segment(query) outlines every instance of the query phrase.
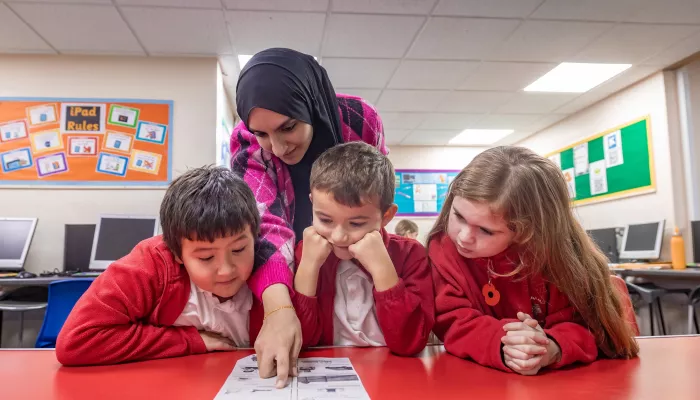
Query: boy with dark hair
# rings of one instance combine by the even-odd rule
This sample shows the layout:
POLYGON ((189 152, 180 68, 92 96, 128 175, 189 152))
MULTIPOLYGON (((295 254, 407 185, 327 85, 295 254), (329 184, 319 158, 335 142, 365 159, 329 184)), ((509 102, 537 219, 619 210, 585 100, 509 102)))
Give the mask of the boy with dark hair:
POLYGON ((310 181, 313 212, 313 225, 305 230, 303 241, 297 246, 294 304, 302 325, 304 346, 325 345, 388 346, 390 350, 399 355, 413 355, 424 348, 434 323, 434 299, 431 275, 425 249, 417 241, 386 233, 385 228, 397 211, 397 206, 393 204, 395 181, 393 168, 388 158, 369 145, 359 142, 353 142, 331 148, 316 160, 312 168, 310 181))
POLYGON ((217 167, 204 167, 191 170, 174 180, 166 192, 160 208, 160 219, 164 234, 141 242, 126 256, 110 265, 92 284, 75 306, 58 336, 56 350, 58 360, 65 365, 109 364, 195 354, 218 350, 233 350, 237 347, 250 347, 262 326, 263 307, 252 295, 245 282, 253 271, 255 242, 259 229, 260 219, 253 194, 245 182, 228 169, 217 167))

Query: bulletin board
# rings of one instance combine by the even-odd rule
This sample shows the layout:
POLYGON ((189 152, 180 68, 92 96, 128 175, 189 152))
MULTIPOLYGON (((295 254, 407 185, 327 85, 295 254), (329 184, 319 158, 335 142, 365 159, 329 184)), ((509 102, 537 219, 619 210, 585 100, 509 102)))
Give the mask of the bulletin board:
POLYGON ((172 145, 172 122, 173 102, 160 100, 40 98, 0 98, 0 184, 6 186, 108 186, 113 187, 130 186, 165 186, 171 181, 172 145))
POLYGON ((556 163, 563 171, 571 199, 577 205, 654 192, 656 188, 650 124, 650 116, 614 128, 590 137, 547 155, 549 159, 556 163))
POLYGON ((439 215, 448 192, 449 186, 460 171, 456 170, 395 170, 395 192, 394 201, 398 208, 397 216, 418 217, 433 217, 439 215))

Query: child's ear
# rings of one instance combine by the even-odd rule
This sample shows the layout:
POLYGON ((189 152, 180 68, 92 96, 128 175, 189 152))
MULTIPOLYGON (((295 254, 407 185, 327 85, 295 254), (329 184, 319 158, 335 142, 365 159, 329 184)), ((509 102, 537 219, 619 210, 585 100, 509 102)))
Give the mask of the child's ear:
POLYGON ((392 204, 387 210, 384 214, 382 218, 382 228, 385 228, 388 223, 392 221, 392 220, 395 216, 398 210, 398 206, 396 204, 392 204))
POLYGON ((311 192, 309 195, 309 199, 312 204, 313 202, 313 198, 311 192))

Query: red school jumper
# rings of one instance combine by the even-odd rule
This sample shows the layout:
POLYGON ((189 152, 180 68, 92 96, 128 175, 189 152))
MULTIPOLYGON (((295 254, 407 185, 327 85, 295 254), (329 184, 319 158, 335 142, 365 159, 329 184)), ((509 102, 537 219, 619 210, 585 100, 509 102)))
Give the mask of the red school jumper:
MULTIPOLYGON (((206 347, 196 328, 191 326, 172 326, 182 312, 188 301, 191 289, 189 276, 184 266, 177 263, 160 235, 141 242, 126 256, 110 265, 91 285, 74 307, 57 338, 56 353, 59 362, 65 365, 88 365, 111 364, 205 353, 206 347)), ((264 312, 261 303, 254 297, 249 319, 250 344, 254 342, 261 328, 264 312)))
POLYGON ((501 339, 505 334, 503 327, 506 323, 518 321, 517 312, 524 312, 536 319, 549 337, 555 340, 561 350, 561 360, 549 368, 557 368, 577 362, 591 363, 598 357, 598 350, 593 334, 587 329, 569 301, 553 284, 547 282, 540 276, 523 277, 521 273, 509 278, 492 277, 491 281, 500 295, 500 301, 494 306, 487 305, 482 289, 489 281, 489 267, 497 274, 507 274, 517 267, 518 253, 511 248, 494 257, 469 259, 460 255, 451 239, 446 234, 440 234, 430 241, 429 256, 433 266, 433 277, 436 295, 436 321, 434 331, 439 338, 444 341, 445 349, 455 356, 472 359, 481 365, 512 372, 503 362, 501 354, 501 339))
MULTIPOLYGON (((373 291, 377 319, 388 348, 393 352, 400 355, 412 355, 421 351, 425 346, 434 323, 434 299, 432 281, 425 248, 418 241, 390 234, 383 230, 381 232, 387 250, 396 270, 399 280, 394 287, 382 292, 373 291)), ((309 297, 297 292, 293 295, 293 302, 302 326, 303 346, 315 346, 320 345, 329 346, 334 344, 334 328, 333 317, 336 288, 335 283, 336 274, 340 260, 331 252, 319 273, 316 297, 309 297)), ((303 249, 303 241, 298 244, 295 254, 296 266, 300 262, 303 249)), ((356 261, 358 266, 371 278, 370 274, 356 261)))

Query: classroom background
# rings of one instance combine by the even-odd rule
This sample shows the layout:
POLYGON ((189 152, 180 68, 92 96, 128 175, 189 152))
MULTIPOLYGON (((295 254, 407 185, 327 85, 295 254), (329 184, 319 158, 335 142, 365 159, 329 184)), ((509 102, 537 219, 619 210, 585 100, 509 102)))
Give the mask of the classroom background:
MULTIPOLYGON (((238 118, 234 115, 235 85, 240 68, 253 53, 274 46, 289 47, 314 55, 327 70, 337 92, 359 95, 376 106, 383 120, 389 156, 397 170, 421 173, 459 171, 484 149, 501 144, 525 146, 547 157, 644 119, 651 181, 630 191, 575 204, 575 212, 584 229, 621 228, 633 224, 665 220, 659 261, 670 261, 670 240, 675 226, 683 236, 687 262, 699 260, 690 222, 700 220, 700 138, 700 7, 693 1, 586 2, 586 6, 554 0, 505 0, 496 2, 447 0, 385 1, 218 1, 184 2, 160 0, 77 1, 73 2, 0 2, 0 26, 7 30, 0 41, 0 103, 16 101, 101 102, 105 99, 157 100, 171 102, 169 176, 176 177, 189 168, 209 164, 228 165, 228 138, 238 118), (528 91, 523 89, 564 62, 624 64, 618 71, 585 87, 528 91)), ((95 224, 101 214, 156 215, 166 187, 134 184, 82 182, 71 186, 35 181, 13 182, 0 173, 0 217, 30 217, 39 219, 23 269, 36 274, 63 269, 65 224, 95 224)), ((687 316, 684 295, 671 293, 662 300, 668 334, 686 333, 687 316)), ((391 232, 402 217, 418 223, 422 242, 436 219, 431 211, 437 200, 418 215, 401 215, 387 227, 391 232)), ((18 346, 19 316, 5 311, 2 332, 2 347, 18 346)), ((42 321, 43 311, 25 312, 24 346, 31 346, 42 321)), ((594 73, 581 70, 557 83, 578 83, 594 73)), ((642 331, 649 331, 649 317, 644 311, 638 315, 642 331)), ((627 178, 635 179, 636 170, 630 170, 627 178)))

